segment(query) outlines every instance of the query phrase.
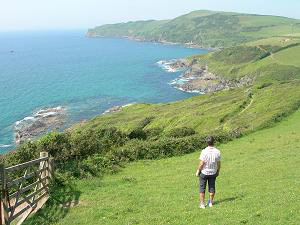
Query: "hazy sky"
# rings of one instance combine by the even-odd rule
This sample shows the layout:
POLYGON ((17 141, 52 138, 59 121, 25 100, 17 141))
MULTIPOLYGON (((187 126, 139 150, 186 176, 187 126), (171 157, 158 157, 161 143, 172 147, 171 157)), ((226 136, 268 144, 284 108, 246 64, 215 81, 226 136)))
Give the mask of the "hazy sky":
POLYGON ((160 19, 169 19, 195 10, 204 9, 228 11, 251 13, 279 15, 296 18, 300 18, 300 0, 0 0, 0 30, 27 30, 50 29, 63 29, 86 28, 108 23, 123 22, 133 20, 160 19))

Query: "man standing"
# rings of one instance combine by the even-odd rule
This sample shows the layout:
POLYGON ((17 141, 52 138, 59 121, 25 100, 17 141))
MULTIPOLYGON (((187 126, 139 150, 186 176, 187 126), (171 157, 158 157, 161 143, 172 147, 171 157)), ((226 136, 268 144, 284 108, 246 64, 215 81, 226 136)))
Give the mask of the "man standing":
POLYGON ((200 162, 196 174, 199 178, 200 184, 200 203, 199 207, 204 209, 205 207, 205 191, 207 183, 208 183, 208 190, 210 195, 208 203, 208 206, 211 207, 213 206, 215 193, 215 184, 216 178, 219 174, 221 166, 221 158, 220 151, 216 148, 214 146, 214 138, 212 137, 208 137, 206 141, 207 141, 208 147, 203 150, 202 151, 200 157, 200 162))

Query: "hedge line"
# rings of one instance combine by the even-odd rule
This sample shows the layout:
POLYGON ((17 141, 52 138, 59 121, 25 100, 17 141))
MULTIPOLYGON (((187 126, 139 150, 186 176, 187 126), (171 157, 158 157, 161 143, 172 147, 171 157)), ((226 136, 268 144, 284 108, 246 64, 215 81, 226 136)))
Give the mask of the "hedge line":
MULTIPOLYGON (((176 128, 163 135, 162 129, 153 129, 144 131, 142 128, 146 122, 128 134, 122 132, 115 128, 109 128, 103 129, 92 128, 83 130, 79 129, 70 132, 58 133, 50 133, 36 141, 26 143, 18 147, 16 151, 8 154, 1 160, 8 166, 18 164, 31 160, 38 157, 40 151, 47 151, 55 159, 57 177, 62 181, 74 178, 80 178, 99 175, 106 173, 113 173, 117 171, 128 162, 145 159, 150 160, 182 155, 196 151, 205 147, 205 140, 206 136, 202 136, 196 133, 193 129, 184 127, 182 128, 176 128)), ((217 142, 226 142, 240 135, 239 133, 219 133, 214 135, 217 142)))

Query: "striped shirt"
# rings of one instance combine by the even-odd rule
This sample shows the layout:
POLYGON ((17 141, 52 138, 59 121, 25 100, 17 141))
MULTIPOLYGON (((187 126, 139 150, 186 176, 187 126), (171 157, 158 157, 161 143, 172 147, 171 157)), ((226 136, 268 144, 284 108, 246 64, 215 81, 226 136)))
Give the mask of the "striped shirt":
POLYGON ((218 165, 217 167, 217 162, 221 160, 221 155, 219 150, 214 147, 210 147, 210 146, 202 150, 202 151, 199 159, 205 163, 201 172, 206 175, 213 175, 217 173, 218 165))

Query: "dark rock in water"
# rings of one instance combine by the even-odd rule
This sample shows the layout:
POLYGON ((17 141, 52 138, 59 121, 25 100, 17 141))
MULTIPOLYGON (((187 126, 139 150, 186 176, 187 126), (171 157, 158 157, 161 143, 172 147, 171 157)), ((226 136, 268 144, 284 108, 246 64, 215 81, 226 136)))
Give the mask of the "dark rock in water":
POLYGON ((181 71, 186 69, 189 65, 188 61, 184 59, 177 59, 173 60, 162 60, 156 63, 159 65, 163 68, 168 72, 176 72, 181 71))
POLYGON ((27 117, 20 121, 17 121, 14 127, 15 135, 15 142, 17 145, 29 140, 32 140, 46 133, 51 131, 55 131, 64 127, 66 114, 66 108, 62 107, 52 108, 42 109, 35 113, 34 115, 27 117))

